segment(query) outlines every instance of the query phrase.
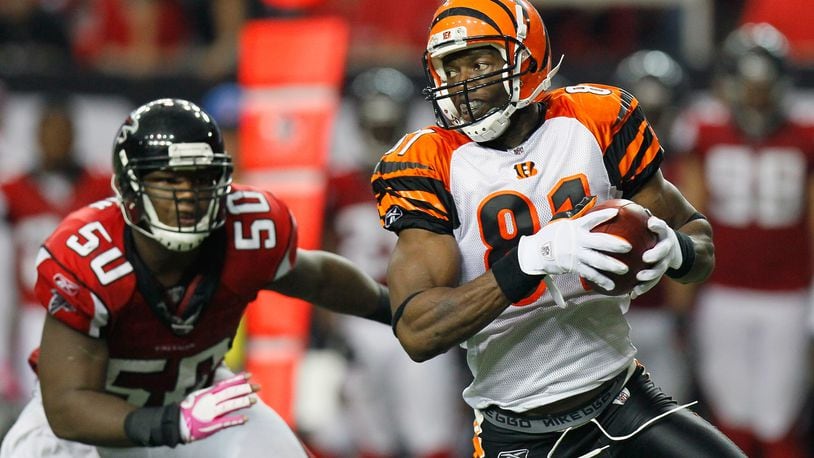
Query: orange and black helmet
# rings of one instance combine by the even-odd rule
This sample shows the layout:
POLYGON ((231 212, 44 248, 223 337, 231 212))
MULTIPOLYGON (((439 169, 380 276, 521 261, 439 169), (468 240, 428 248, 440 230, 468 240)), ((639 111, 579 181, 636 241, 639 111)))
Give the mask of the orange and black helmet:
POLYGON ((424 57, 424 67, 431 85, 425 92, 428 99, 433 102, 438 123, 441 127, 461 130, 475 141, 486 141, 496 138, 505 131, 512 113, 542 98, 559 66, 552 70, 551 50, 546 28, 537 10, 526 0, 447 0, 437 9, 430 27, 427 48, 424 57), (483 46, 493 46, 503 57, 505 64, 503 68, 495 72, 455 83, 448 83, 443 64, 444 57, 463 50, 483 46), (466 123, 451 98, 457 94, 466 97, 467 93, 485 85, 502 83, 509 96, 509 104, 466 123))

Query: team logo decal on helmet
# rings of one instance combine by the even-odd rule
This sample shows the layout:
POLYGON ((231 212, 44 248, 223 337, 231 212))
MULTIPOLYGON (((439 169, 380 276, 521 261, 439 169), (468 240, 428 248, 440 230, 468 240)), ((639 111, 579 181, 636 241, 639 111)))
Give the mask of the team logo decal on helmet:
POLYGON ((179 251, 187 251, 199 246, 210 233, 224 224, 226 215, 224 201, 231 187, 232 159, 225 151, 219 128, 212 118, 193 103, 178 99, 160 99, 146 104, 133 111, 118 131, 113 148, 113 163, 114 169, 113 186, 126 222, 135 230, 157 241, 168 249, 179 251), (190 190, 149 183, 145 178, 151 173, 157 171, 186 174, 194 179, 190 190), (174 217, 161 219, 158 208, 168 207, 174 208, 174 217))
POLYGON ((435 13, 424 58, 424 67, 431 85, 425 91, 428 100, 432 101, 438 125, 450 129, 459 129, 473 140, 480 142, 492 140, 500 136, 509 125, 509 119, 515 111, 541 99, 559 68, 559 63, 552 69, 551 53, 547 32, 539 12, 525 0, 447 0, 435 13), (443 59, 451 54, 467 49, 490 45, 499 52, 505 63, 502 69, 459 82, 450 83, 444 70, 443 59), (496 107, 477 117, 469 101, 470 93, 491 84, 502 84, 510 98, 504 107, 496 107), (453 103, 453 97, 462 97, 465 101, 462 107, 453 103), (462 110, 468 115, 463 117, 462 110))

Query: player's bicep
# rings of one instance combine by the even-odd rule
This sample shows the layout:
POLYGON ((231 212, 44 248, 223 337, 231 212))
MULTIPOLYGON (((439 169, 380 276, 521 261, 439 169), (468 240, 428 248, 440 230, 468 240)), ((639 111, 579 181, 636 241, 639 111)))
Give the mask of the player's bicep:
POLYGON ((402 303, 405 298, 414 293, 436 287, 456 287, 459 282, 461 266, 461 259, 460 252, 454 237, 421 229, 405 229, 400 232, 398 242, 391 257, 388 269, 388 284, 390 291, 391 304, 395 307, 402 303))
POLYGON ((104 391, 105 373, 108 360, 108 352, 105 341, 87 336, 72 328, 50 315, 46 315, 41 343, 38 367, 38 373, 41 383, 44 404, 47 412, 59 411, 59 405, 76 391, 104 391))

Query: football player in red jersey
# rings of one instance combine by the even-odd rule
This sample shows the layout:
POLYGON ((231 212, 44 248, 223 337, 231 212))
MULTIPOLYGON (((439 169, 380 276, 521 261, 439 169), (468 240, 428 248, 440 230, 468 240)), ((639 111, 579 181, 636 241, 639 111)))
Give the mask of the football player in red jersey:
POLYGON ((810 335, 806 325, 812 275, 812 219, 814 215, 814 123, 811 106, 794 102, 786 38, 770 24, 745 24, 731 33, 722 45, 716 79, 720 97, 691 108, 687 119, 695 121, 686 138, 693 139, 682 174, 688 197, 708 215, 715 233, 717 266, 708 282, 698 290, 694 320, 698 347, 698 380, 711 408, 713 419, 750 456, 775 457, 805 457, 796 425, 804 408, 810 364, 808 350, 810 335))
POLYGON ((294 296, 336 311, 364 316, 390 323, 386 289, 339 256, 324 252, 298 250, 296 225, 285 204, 264 190, 231 183, 232 161, 225 151, 217 124, 193 103, 176 99, 159 99, 135 109, 119 130, 113 149, 115 198, 98 202, 69 215, 45 242, 37 258, 37 297, 47 310, 37 368, 40 390, 28 404, 2 444, 1 457, 43 456, 304 457, 309 455, 281 418, 254 395, 257 388, 246 374, 233 375, 221 364, 246 306, 263 288, 294 296), (195 442, 217 432, 218 440, 195 442))
POLYGON ((533 458, 559 456, 692 457, 744 456, 737 447, 714 427, 655 387, 642 365, 637 365, 624 314, 631 297, 641 295, 667 274, 683 282, 700 282, 710 274, 715 260, 709 223, 659 171, 663 149, 634 97, 620 88, 587 83, 550 91, 552 50, 540 15, 527 0, 448 0, 439 7, 432 22, 424 62, 431 84, 426 93, 435 106, 438 125, 408 134, 382 157, 372 178, 384 227, 400 235, 388 269, 394 331, 407 352, 416 360, 427 360, 459 344, 464 346, 474 379, 462 394, 475 413, 474 457, 520 456, 533 458), (575 207, 587 196, 595 196, 589 203, 620 197, 632 199, 652 211, 648 226, 659 235, 659 242, 642 257, 653 266, 636 274, 640 282, 628 295, 606 296, 586 288, 580 276, 610 290, 614 284, 602 271, 625 273, 628 267, 605 253, 630 250, 627 241, 589 230, 617 213, 615 209, 586 213, 575 207), (551 222, 553 215, 568 211, 573 214, 551 222))
POLYGON ((16 377, 22 403, 27 401, 34 387, 35 379, 28 366, 27 357, 39 344, 45 313, 36 298, 34 291, 36 276, 35 260, 41 244, 67 214, 79 208, 112 195, 108 173, 81 166, 77 161, 74 141, 75 131, 70 100, 59 95, 49 95, 43 101, 36 128, 38 160, 33 169, 0 183, 0 226, 6 226, 12 244, 11 269, 16 288, 12 290, 16 297, 1 306, 10 308, 9 319, 0 320, 3 327, 9 329, 10 339, 3 339, 3 349, 11 355, 9 371, 3 369, 4 376, 16 377))

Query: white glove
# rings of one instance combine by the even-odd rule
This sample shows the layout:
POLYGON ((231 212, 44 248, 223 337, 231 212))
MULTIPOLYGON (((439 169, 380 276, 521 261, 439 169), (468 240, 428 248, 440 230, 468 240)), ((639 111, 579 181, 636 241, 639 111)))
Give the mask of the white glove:
POLYGON ((222 429, 243 424, 247 421, 247 417, 243 415, 226 415, 233 412, 250 406, 257 402, 256 396, 254 395, 255 389, 249 382, 250 374, 242 373, 207 388, 198 390, 188 395, 180 405, 180 430, 182 442, 187 443, 205 438, 222 429))
POLYGON ((622 253, 630 251, 631 245, 623 239, 606 233, 594 233, 589 230, 617 215, 618 209, 608 208, 586 214, 576 219, 560 219, 552 221, 533 235, 521 237, 518 247, 518 259, 520 267, 524 272, 530 275, 576 273, 582 277, 595 283, 601 287, 609 290, 614 288, 614 282, 598 270, 621 274, 627 273, 628 268, 624 263, 601 252, 622 253))
POLYGON ((653 264, 651 268, 641 270, 637 275, 637 279, 640 283, 631 290, 631 299, 635 299, 654 287, 669 268, 676 269, 682 265, 683 257, 677 236, 674 230, 667 225, 665 221, 655 216, 650 216, 647 227, 658 235, 659 240, 655 246, 643 253, 642 260, 649 264, 653 264))

